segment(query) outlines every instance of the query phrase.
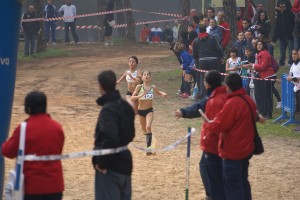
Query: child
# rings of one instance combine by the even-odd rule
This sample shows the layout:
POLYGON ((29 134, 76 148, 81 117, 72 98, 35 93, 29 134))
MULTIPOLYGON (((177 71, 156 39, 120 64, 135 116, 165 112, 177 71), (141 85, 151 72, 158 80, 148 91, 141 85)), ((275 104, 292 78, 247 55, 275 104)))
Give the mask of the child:
POLYGON ((299 82, 300 78, 300 64, 299 60, 300 50, 297 52, 298 51, 294 49, 292 52, 292 55, 293 63, 291 67, 289 72, 289 76, 287 78, 288 81, 293 81, 295 85, 294 87, 294 91, 296 94, 296 112, 299 112, 300 110, 300 86, 299 82))
POLYGON ((239 71, 241 63, 241 58, 239 57, 237 57, 237 50, 235 49, 231 49, 229 52, 229 57, 226 62, 226 71, 230 73, 239 73, 239 71))
POLYGON ((144 42, 150 42, 150 36, 151 30, 148 26, 148 24, 145 24, 142 30, 141 31, 141 41, 144 42))
POLYGON ((160 43, 162 40, 162 30, 159 26, 159 25, 158 21, 151 30, 151 34, 150 35, 151 39, 150 41, 154 43, 160 43))
POLYGON ((183 44, 179 42, 176 42, 174 46, 174 51, 178 53, 180 57, 181 61, 181 68, 183 71, 184 83, 184 87, 183 94, 180 96, 183 98, 187 98, 191 95, 190 91, 191 91, 192 78, 194 73, 193 69, 190 67, 194 65, 193 58, 185 49, 183 44))
POLYGON ((140 80, 141 80, 141 74, 140 70, 137 69, 138 62, 138 58, 135 56, 131 56, 128 62, 129 70, 126 70, 125 72, 119 79, 116 83, 117 84, 119 84, 125 77, 128 84, 128 88, 126 96, 126 100, 132 105, 135 110, 136 114, 137 112, 138 101, 131 101, 131 97, 134 91, 136 86, 138 85, 140 80))
MULTIPOLYGON (((138 111, 140 122, 143 131, 146 136, 146 140, 147 148, 151 149, 152 137, 152 132, 151 128, 153 120, 154 114, 153 106, 154 94, 159 95, 164 98, 167 97, 167 94, 163 92, 158 90, 156 86, 151 84, 151 72, 149 71, 143 71, 142 76, 143 84, 137 85, 133 94, 131 98, 132 102, 133 101, 139 100, 138 111)), ((152 153, 148 151, 146 155, 151 155, 152 153)))
MULTIPOLYGON (((252 70, 248 70, 247 76, 248 76, 252 78, 247 80, 246 89, 249 96, 255 101, 254 86, 254 82, 253 80, 254 76, 254 72, 252 70)), ((255 57, 254 57, 252 52, 252 48, 248 47, 245 47, 245 60, 242 61, 242 64, 246 64, 255 63, 255 57)), ((241 69, 247 71, 247 69, 243 69, 245 68, 241 69)))

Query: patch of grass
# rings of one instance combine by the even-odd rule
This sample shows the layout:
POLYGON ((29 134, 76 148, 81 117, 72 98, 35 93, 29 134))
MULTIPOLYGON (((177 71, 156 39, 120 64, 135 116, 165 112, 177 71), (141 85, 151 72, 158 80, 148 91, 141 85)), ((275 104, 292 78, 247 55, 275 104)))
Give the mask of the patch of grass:
POLYGON ((30 56, 25 56, 24 53, 19 51, 18 55, 18 59, 22 61, 28 61, 34 58, 47 58, 56 57, 69 56, 69 53, 64 50, 65 49, 51 48, 47 48, 47 50, 43 52, 36 53, 30 56))

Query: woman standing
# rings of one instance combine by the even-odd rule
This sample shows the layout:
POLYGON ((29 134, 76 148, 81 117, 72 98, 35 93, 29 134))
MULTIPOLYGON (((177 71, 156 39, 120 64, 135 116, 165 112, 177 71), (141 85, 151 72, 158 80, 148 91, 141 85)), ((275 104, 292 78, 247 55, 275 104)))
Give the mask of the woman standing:
POLYGON ((273 93, 276 76, 276 74, 273 69, 272 66, 272 56, 268 53, 268 49, 267 44, 263 41, 259 40, 256 45, 257 55, 256 54, 257 63, 253 64, 247 64, 242 66, 244 67, 254 69, 258 74, 258 78, 264 79, 265 80, 256 81, 255 84, 255 97, 259 112, 265 117, 265 118, 270 119, 272 118, 273 106, 273 93))
POLYGON ((255 23, 255 30, 257 30, 257 35, 260 34, 264 35, 268 40, 269 38, 269 34, 271 30, 271 26, 270 21, 268 17, 266 12, 265 11, 261 11, 259 14, 259 18, 258 19, 255 23))

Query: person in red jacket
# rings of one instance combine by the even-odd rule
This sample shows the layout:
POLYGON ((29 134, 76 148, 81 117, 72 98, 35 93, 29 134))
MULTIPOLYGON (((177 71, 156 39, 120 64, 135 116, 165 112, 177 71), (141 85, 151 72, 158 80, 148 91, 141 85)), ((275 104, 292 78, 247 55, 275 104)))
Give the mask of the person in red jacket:
POLYGON ((254 116, 257 120, 256 106, 253 100, 247 94, 243 86, 242 80, 239 74, 233 73, 227 76, 225 81, 227 90, 229 94, 227 99, 221 111, 213 118, 207 116, 208 118, 214 120, 206 123, 206 129, 212 133, 220 133, 218 145, 218 153, 222 160, 223 183, 226 197, 225 199, 232 200, 237 199, 242 200, 251 199, 251 188, 248 179, 248 175, 249 161, 252 156, 252 153, 254 149, 254 134, 255 128, 252 122, 254 116))
MULTIPOLYGON (((54 155, 61 154, 64 146, 64 133, 62 127, 46 113, 47 101, 46 95, 42 92, 36 91, 28 93, 25 99, 25 112, 30 116, 25 120, 27 123, 25 141, 25 155, 35 155, 39 156, 48 155, 54 155)), ((64 186, 62 165, 60 160, 55 161, 24 161, 24 174, 25 195, 24 200, 44 200, 46 199, 51 200, 61 200, 63 195, 64 186)), ((12 158, 16 158, 18 154, 19 141, 20 135, 20 124, 14 131, 12 136, 2 144, 2 153, 5 157, 12 158)))
POLYGON ((265 117, 265 118, 270 119, 272 118, 273 108, 273 93, 275 81, 271 81, 276 79, 276 74, 273 69, 272 64, 272 56, 269 54, 268 49, 266 42, 259 40, 256 45, 257 55, 256 54, 257 63, 255 64, 249 64, 242 66, 248 68, 253 69, 256 71, 259 78, 266 79, 259 81, 255 81, 255 97, 258 107, 259 112, 265 117), (273 80, 268 80, 268 79, 272 79, 273 80))
POLYGON ((228 23, 228 22, 225 21, 225 15, 224 11, 219 11, 217 16, 218 18, 219 27, 221 27, 222 35, 222 39, 221 44, 223 48, 223 50, 226 48, 229 43, 231 35, 230 37, 230 27, 228 23))
MULTIPOLYGON (((206 191, 207 199, 220 200, 226 199, 225 196, 222 177, 222 159, 218 155, 218 150, 219 132, 212 131, 207 129, 208 123, 205 121, 202 125, 201 134, 200 147, 203 151, 201 159, 199 164, 202 181, 206 191)), ((226 100, 227 96, 227 92, 225 86, 222 86, 222 78, 219 72, 213 70, 205 73, 205 85, 207 92, 207 97, 196 103, 186 108, 183 108, 179 110, 176 110, 174 114, 176 118, 194 118, 200 116, 199 109, 203 110, 208 118, 213 119, 216 115, 222 108, 226 100)))

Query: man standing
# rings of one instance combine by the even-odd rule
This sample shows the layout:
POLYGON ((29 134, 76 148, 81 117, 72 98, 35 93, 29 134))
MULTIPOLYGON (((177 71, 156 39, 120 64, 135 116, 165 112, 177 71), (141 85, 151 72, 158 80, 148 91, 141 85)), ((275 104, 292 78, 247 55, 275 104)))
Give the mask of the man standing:
MULTIPOLYGON (((215 70, 220 71, 221 57, 222 59, 223 55, 221 47, 218 42, 213 36, 209 36, 209 35, 210 34, 206 33, 206 28, 202 23, 199 27, 200 33, 196 39, 194 41, 192 49, 193 49, 193 56, 196 62, 196 66, 198 69, 211 71, 209 70, 215 70)), ((204 86, 204 72, 198 72, 197 70, 197 84, 200 93, 199 98, 200 99, 204 98, 206 95, 206 90, 204 86)))
POLYGON ((226 199, 231 200, 239 199, 240 200, 251 200, 251 188, 248 179, 248 175, 249 161, 252 156, 252 153, 254 149, 254 140, 255 128, 253 122, 259 119, 262 124, 265 120, 257 116, 255 103, 243 88, 242 78, 238 74, 232 73, 227 76, 225 81, 227 90, 229 93, 228 97, 222 109, 214 118, 209 118, 214 121, 209 121, 206 128, 212 132, 221 133, 219 138, 218 149, 219 156, 222 158, 222 171, 223 181, 226 199))
MULTIPOLYGON (((98 80, 101 97, 97 99, 97 104, 102 106, 95 129, 95 140, 94 145, 96 150, 111 148, 116 148, 128 145, 131 142, 135 135, 134 119, 135 115, 133 108, 128 102, 122 99, 120 93, 115 89, 116 85, 116 76, 114 72, 110 70, 101 72, 98 76, 98 80)), ((96 172, 95 179, 95 200, 131 200, 131 176, 133 163, 131 154, 129 150, 126 150, 119 153, 110 155, 93 157, 92 162, 96 172)))
POLYGON ((288 64, 291 65, 293 63, 291 55, 292 55, 292 51, 294 46, 293 42, 294 20, 294 15, 291 11, 287 9, 287 7, 286 3, 282 2, 279 5, 280 11, 277 16, 275 24, 275 28, 274 33, 272 40, 272 42, 276 42, 278 38, 279 39, 280 53, 279 65, 281 66, 285 66, 286 52, 286 48, 288 47, 289 54, 288 64))
POLYGON ((76 6, 72 4, 71 0, 66 0, 66 4, 61 7, 58 12, 62 14, 65 19, 64 18, 65 34, 65 44, 69 44, 70 41, 69 36, 69 29, 71 29, 72 36, 76 44, 79 44, 79 38, 76 32, 76 25, 75 21, 76 19, 72 16, 76 16, 77 15, 76 10, 76 6))
MULTIPOLYGON (((24 33, 25 43, 24 51, 24 55, 27 56, 31 55, 35 53, 35 48, 36 44, 37 34, 40 33, 40 28, 39 21, 33 21, 29 22, 22 22, 22 28, 24 33)), ((35 8, 34 5, 29 5, 29 7, 28 12, 24 13, 22 19, 32 19, 37 18, 37 16, 35 12, 35 8)))
MULTIPOLYGON (((115 25, 114 13, 107 13, 104 18, 105 34, 104 33, 105 37, 104 39, 105 41, 104 46, 113 45, 112 40, 112 34, 114 23, 115 25)), ((106 12, 113 11, 114 9, 114 0, 109 0, 106 5, 106 12)))
MULTIPOLYGON (((56 45, 56 39, 55 35, 56 27, 56 20, 53 20, 49 21, 45 21, 45 26, 46 36, 47 46, 49 42, 49 37, 50 31, 51 29, 52 43, 54 45, 56 45)), ((58 17, 57 10, 56 12, 56 7, 52 4, 53 2, 52 0, 48 0, 47 3, 47 5, 45 7, 45 19, 54 18, 58 17)))
POLYGON ((224 51, 225 49, 229 43, 230 39, 230 27, 228 23, 228 22, 225 21, 225 15, 224 11, 219 11, 217 16, 218 18, 219 27, 221 28, 222 34, 222 39, 221 43, 223 48, 224 51))

